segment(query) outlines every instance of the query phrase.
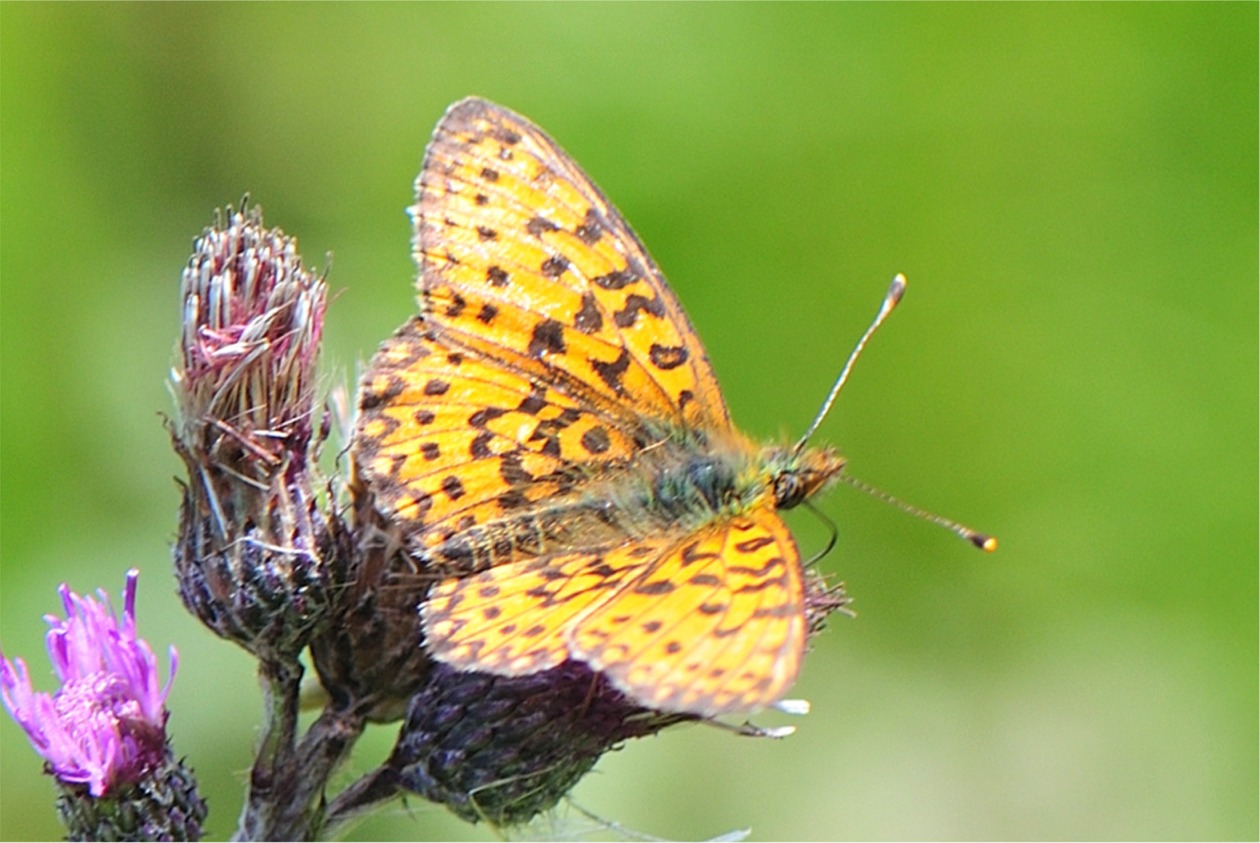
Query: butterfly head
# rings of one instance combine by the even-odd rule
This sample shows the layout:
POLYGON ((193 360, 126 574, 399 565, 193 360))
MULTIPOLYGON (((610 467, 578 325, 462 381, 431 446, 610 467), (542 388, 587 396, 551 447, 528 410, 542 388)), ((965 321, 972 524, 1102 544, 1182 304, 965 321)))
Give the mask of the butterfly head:
POLYGON ((776 509, 790 509, 815 495, 837 478, 846 463, 846 459, 830 447, 801 449, 772 447, 763 452, 764 463, 769 470, 771 487, 776 509))

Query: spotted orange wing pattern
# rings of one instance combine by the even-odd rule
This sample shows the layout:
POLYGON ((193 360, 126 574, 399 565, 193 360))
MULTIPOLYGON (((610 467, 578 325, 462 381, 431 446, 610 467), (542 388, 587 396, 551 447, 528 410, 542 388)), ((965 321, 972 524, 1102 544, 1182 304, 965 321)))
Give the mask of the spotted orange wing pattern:
POLYGON ((720 521, 677 544, 646 566, 642 574, 576 620, 568 634, 569 653, 605 674, 623 692, 653 708, 713 715, 761 708, 778 699, 797 676, 805 642, 804 590, 797 547, 782 519, 767 505, 731 519, 720 521))
POLYGON ((570 638, 574 626, 589 609, 619 594, 640 577, 648 566, 667 552, 670 543, 663 538, 640 543, 538 557, 489 568, 471 576, 449 578, 435 585, 422 609, 428 650, 435 658, 459 668, 487 671, 503 675, 524 675, 555 667, 572 656, 570 638))
POLYGON ((455 351, 420 320, 412 320, 378 350, 361 388, 354 454, 357 471, 372 491, 379 509, 409 528, 415 543, 432 547, 462 530, 522 511, 570 490, 580 475, 573 470, 573 462, 629 456, 638 446, 634 438, 642 433, 574 396, 549 386, 526 367, 517 369, 463 350, 455 351))
POLYGON ((623 218, 564 152, 530 121, 483 99, 469 98, 453 105, 438 124, 419 177, 413 215, 422 316, 406 326, 375 356, 361 388, 355 464, 383 511, 431 545, 452 533, 570 489, 585 463, 624 459, 654 440, 651 421, 710 430, 729 430, 729 414, 704 350, 667 283, 623 218))
POLYGON ((457 667, 521 676, 555 666, 574 657, 601 671, 621 691, 651 708, 710 716, 760 708, 779 698, 797 674, 806 635, 803 588, 796 545, 782 520, 768 505, 681 539, 664 537, 590 553, 562 554, 495 567, 469 577, 448 579, 436 586, 423 610, 429 649, 434 656, 457 667))
POLYGON ((437 127, 417 182, 414 252, 419 265, 422 314, 452 342, 488 355, 529 358, 544 381, 579 392, 615 415, 669 419, 690 427, 729 428, 728 413, 705 352, 667 283, 628 224, 567 154, 530 121, 495 104, 474 97, 452 105, 437 127))

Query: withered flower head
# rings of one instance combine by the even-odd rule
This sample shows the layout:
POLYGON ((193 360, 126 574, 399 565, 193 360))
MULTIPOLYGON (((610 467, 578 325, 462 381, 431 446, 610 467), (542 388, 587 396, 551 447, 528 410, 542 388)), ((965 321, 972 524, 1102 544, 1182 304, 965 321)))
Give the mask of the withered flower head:
POLYGON ((174 446, 188 469, 175 559, 183 601, 210 629, 260 655, 296 656, 324 614, 327 599, 329 523, 316 498, 316 452, 326 433, 316 398, 316 366, 326 303, 326 283, 303 266, 293 239, 263 225, 260 211, 253 209, 217 219, 195 243, 194 252, 182 276, 183 326, 178 362, 171 375, 178 416, 171 426, 174 446))

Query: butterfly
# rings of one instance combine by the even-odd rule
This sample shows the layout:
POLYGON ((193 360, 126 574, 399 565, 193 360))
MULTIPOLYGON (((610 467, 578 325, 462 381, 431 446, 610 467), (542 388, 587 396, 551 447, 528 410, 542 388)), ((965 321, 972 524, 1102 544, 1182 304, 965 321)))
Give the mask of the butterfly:
POLYGON ((533 674, 575 659, 599 672, 628 697, 650 708, 706 717, 761 708, 778 700, 799 674, 807 637, 806 578, 799 550, 780 513, 810 499, 838 476, 845 462, 833 449, 754 444, 734 427, 704 348, 665 279, 630 226, 574 161, 531 121, 485 99, 469 98, 450 106, 434 131, 417 183, 413 219, 420 311, 375 354, 361 385, 353 458, 359 479, 387 519, 401 528, 432 585, 420 608, 427 652, 457 669, 511 676, 533 674))

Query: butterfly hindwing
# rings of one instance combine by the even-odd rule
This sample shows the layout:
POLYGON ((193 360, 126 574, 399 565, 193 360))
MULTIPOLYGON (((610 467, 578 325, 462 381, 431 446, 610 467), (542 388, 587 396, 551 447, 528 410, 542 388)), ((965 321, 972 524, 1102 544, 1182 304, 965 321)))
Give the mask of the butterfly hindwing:
POLYGON ((553 555, 499 565, 470 576, 447 578, 434 587, 422 609, 428 651, 438 659, 457 667, 509 675, 522 675, 557 666, 572 655, 568 641, 578 618, 616 593, 645 570, 645 561, 664 552, 661 541, 647 541, 634 546, 553 555))
POLYGON ((782 519, 768 506, 715 524, 673 545, 632 582, 626 584, 574 624, 570 646, 572 655, 604 673, 624 692, 649 707, 710 715, 760 708, 777 699, 796 677, 805 645, 803 581, 797 547, 782 519))
POLYGON ((781 519, 769 508, 716 524, 698 535, 644 541, 591 553, 562 554, 495 567, 467 577, 447 579, 435 587, 423 610, 428 648, 439 660, 464 668, 517 676, 556 666, 568 658, 576 658, 603 672, 617 688, 647 707, 711 715, 762 707, 778 698, 797 674, 805 640, 803 585, 796 546, 781 519))

